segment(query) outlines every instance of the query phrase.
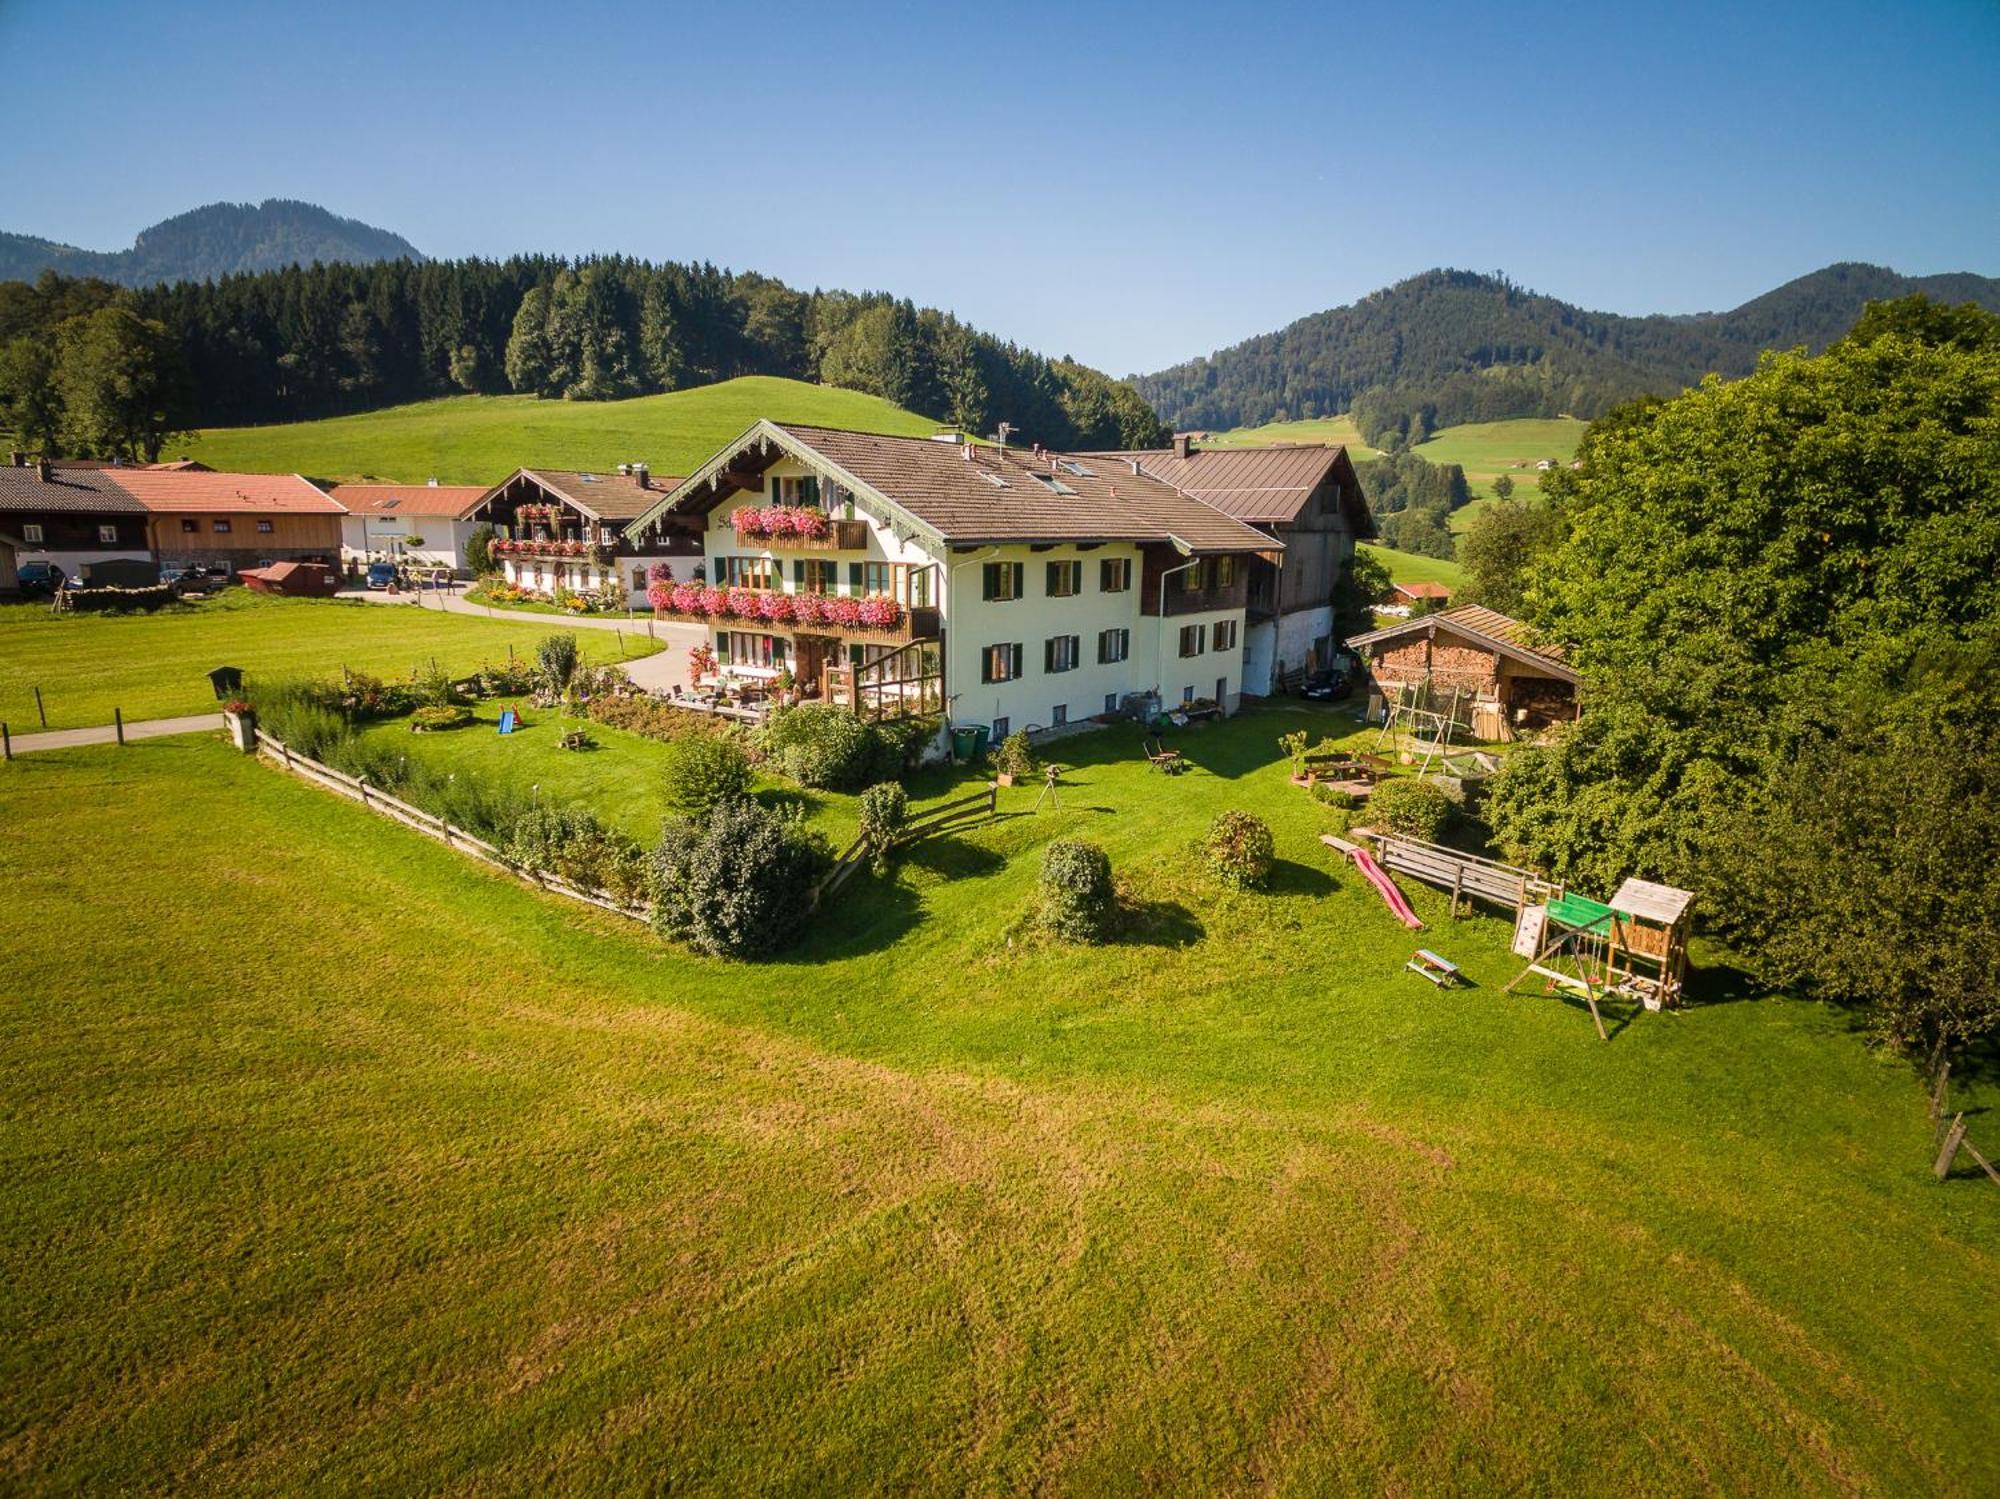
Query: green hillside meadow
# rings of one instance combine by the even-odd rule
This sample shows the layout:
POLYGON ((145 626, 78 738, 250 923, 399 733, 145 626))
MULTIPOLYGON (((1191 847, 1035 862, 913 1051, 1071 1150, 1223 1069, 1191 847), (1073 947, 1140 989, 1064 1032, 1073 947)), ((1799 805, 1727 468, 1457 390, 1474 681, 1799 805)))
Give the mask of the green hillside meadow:
POLYGON ((929 435, 940 424, 873 396, 776 377, 751 376, 688 390, 615 402, 563 402, 524 396, 463 396, 392 407, 361 414, 293 424, 204 430, 171 449, 221 470, 297 472, 336 483, 368 478, 400 482, 495 483, 520 466, 591 469, 628 461, 647 461, 656 475, 685 474, 760 417, 901 435, 929 435))

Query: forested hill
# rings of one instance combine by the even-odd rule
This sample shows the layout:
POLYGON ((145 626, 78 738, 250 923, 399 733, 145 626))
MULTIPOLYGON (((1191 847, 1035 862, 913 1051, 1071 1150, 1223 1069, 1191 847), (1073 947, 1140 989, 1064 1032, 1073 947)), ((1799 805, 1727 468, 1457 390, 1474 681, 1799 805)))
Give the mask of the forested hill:
POLYGON ((1365 438, 1378 445, 1421 440, 1439 426, 1522 417, 1596 416, 1619 401, 1644 393, 1673 394, 1712 371, 1734 376, 1749 373, 1762 349, 1803 345, 1818 351, 1848 330, 1867 302, 1922 292, 1951 303, 1970 301, 2000 312, 2000 280, 1963 273, 1908 278, 1884 267, 1849 263, 1814 271, 1726 313, 1638 317, 1591 312, 1494 277, 1449 269, 1424 273, 1349 305, 1309 316, 1279 331, 1131 382, 1168 421, 1180 428, 1226 428, 1352 412, 1365 438))
POLYGON ((23 449, 80 457, 146 456, 171 430, 313 420, 454 394, 516 393, 584 402, 674 391, 745 375, 781 376, 876 395, 908 411, 983 433, 1005 420, 1019 437, 1065 448, 1155 447, 1167 437, 1159 418, 1131 387, 1066 358, 1051 359, 971 328, 949 314, 881 293, 801 292, 765 276, 674 262, 518 257, 504 261, 383 261, 368 265, 325 264, 132 289, 46 272, 33 283, 0 282, 0 423, 23 449))
POLYGON ((366 263, 380 260, 423 259, 414 246, 398 235, 302 202, 272 198, 260 204, 217 203, 182 213, 141 232, 130 249, 113 252, 88 251, 23 234, 0 232, 0 280, 32 280, 46 269, 73 276, 90 276, 133 287, 326 262, 366 263))

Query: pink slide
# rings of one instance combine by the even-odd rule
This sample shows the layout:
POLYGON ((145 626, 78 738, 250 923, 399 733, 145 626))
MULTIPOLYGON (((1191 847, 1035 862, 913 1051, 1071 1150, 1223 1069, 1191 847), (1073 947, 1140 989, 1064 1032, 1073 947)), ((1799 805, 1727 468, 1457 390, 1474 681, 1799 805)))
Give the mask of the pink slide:
POLYGON ((1386 873, 1364 849, 1356 848, 1350 852, 1351 860, 1382 896, 1394 915, 1412 930, 1420 930, 1425 925, 1413 912, 1402 893, 1386 873))

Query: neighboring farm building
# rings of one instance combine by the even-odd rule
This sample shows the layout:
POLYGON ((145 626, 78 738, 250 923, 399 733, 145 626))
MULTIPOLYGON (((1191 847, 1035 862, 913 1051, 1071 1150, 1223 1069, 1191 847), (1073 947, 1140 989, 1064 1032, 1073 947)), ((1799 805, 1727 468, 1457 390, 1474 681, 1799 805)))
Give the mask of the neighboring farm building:
POLYGON ((342 484, 330 493, 346 513, 342 522, 342 559, 353 562, 400 561, 419 566, 448 568, 460 575, 469 575, 464 546, 480 523, 470 517, 495 491, 482 485, 441 485, 433 481, 422 485, 342 484))
POLYGON ((1527 626, 1498 612, 1471 604, 1419 617, 1348 639, 1349 647, 1367 654, 1373 691, 1387 703, 1412 690, 1425 692, 1433 705, 1454 699, 1461 705, 1461 718, 1477 738, 1504 742, 1519 733, 1576 717, 1579 675, 1551 648, 1531 645, 1527 626))
POLYGON ((499 535, 491 553, 507 582, 548 598, 561 589, 591 595, 611 586, 623 590, 630 608, 647 607, 646 590, 652 565, 665 564, 677 581, 688 581, 703 561, 699 524, 673 521, 655 528, 642 543, 631 534, 634 519, 650 512, 683 481, 679 476, 653 476, 646 465, 627 463, 606 471, 566 471, 522 468, 491 490, 467 515, 494 525, 499 535))
POLYGON ((1419 604, 1442 604, 1448 602, 1452 591, 1445 585, 1431 580, 1392 584, 1391 593, 1396 602, 1407 606, 1419 604))
POLYGON ((331 497, 301 476, 207 471, 199 469, 121 469, 100 470, 98 476, 115 484, 149 512, 152 549, 161 562, 214 563, 237 569, 284 561, 338 562, 343 510, 331 497))
MULTIPOLYGON (((102 470, 28 462, 24 459, 0 469, 0 539, 8 543, 17 563, 49 562, 71 579, 87 579, 95 569, 115 562, 149 564, 151 560, 146 511, 102 470)), ((9 576, 6 586, 12 588, 18 579, 9 576)))

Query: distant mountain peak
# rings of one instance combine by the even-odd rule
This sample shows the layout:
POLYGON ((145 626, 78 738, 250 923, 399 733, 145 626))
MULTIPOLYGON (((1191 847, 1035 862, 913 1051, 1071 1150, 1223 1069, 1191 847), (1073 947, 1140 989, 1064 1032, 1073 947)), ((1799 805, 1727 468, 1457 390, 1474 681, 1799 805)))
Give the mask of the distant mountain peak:
POLYGON ((1424 271, 1345 305, 1305 316, 1278 330, 1131 382, 1165 419, 1178 428, 1214 429, 1352 412, 1370 441, 1420 435, 1443 425, 1519 417, 1594 416, 1620 401, 1642 394, 1671 395, 1712 371, 1732 377, 1750 372, 1763 349, 1802 346, 1817 350, 1844 334, 1868 302, 1921 293, 1952 303, 1971 301, 2000 312, 2000 279, 1957 273, 1912 277, 1882 266, 1844 261, 1801 276, 1727 312, 1635 317, 1592 311, 1519 286, 1505 275, 1442 268, 1424 271))
POLYGON ((395 259, 423 260, 422 254, 401 235, 337 215, 317 205, 289 199, 268 199, 260 203, 217 202, 185 212, 140 231, 130 249, 112 252, 91 251, 28 235, 0 232, 0 280, 31 280, 47 268, 71 276, 92 276, 130 286, 219 278, 224 275, 280 269, 293 264, 364 263, 395 259))

